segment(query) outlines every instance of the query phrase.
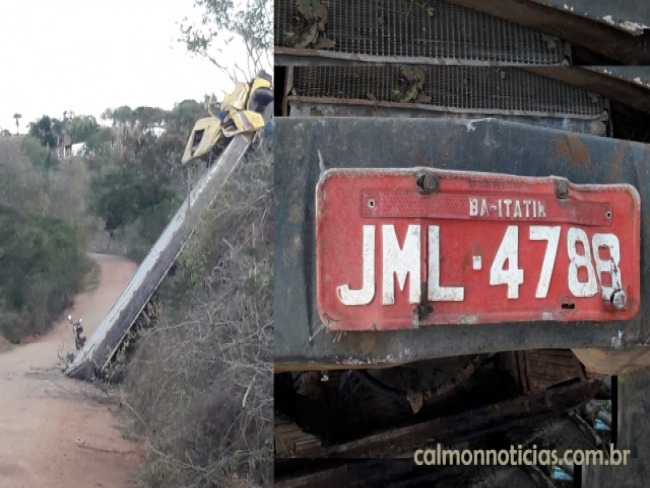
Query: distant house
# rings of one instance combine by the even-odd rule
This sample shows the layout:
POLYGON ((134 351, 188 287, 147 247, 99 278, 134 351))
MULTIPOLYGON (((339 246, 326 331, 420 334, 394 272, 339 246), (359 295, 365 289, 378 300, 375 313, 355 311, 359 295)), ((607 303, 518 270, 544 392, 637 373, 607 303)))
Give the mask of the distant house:
POLYGON ((76 143, 71 145, 71 150, 70 152, 72 157, 84 155, 86 152, 86 145, 85 141, 80 143, 76 143))
POLYGON ((164 127, 154 126, 152 127, 146 128, 143 133, 154 135, 157 139, 161 136, 166 133, 166 129, 164 127))

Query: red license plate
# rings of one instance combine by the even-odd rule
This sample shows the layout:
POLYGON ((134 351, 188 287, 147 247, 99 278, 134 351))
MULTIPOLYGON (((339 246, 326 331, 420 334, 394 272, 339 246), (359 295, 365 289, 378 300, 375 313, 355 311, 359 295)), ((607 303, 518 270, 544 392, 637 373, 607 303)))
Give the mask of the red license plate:
POLYGON ((561 178, 534 178, 505 175, 414 168, 406 170, 371 170, 335 169, 325 172, 318 183, 316 231, 318 307, 322 321, 330 330, 379 330, 413 328, 424 325, 540 321, 606 321, 630 319, 638 312, 640 296, 640 197, 631 185, 574 185, 561 178))

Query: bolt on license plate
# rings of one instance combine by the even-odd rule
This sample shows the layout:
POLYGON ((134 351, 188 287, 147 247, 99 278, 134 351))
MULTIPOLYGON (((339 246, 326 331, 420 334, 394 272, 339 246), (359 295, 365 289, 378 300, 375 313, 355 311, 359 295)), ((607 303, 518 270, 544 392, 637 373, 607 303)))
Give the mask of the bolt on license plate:
POLYGON ((426 325, 540 321, 606 321, 631 319, 638 311, 640 296, 640 197, 635 188, 628 184, 604 185, 576 185, 557 177, 535 178, 483 173, 414 168, 406 170, 330 169, 323 174, 316 189, 317 300, 321 319, 329 330, 380 330, 413 328, 426 325))

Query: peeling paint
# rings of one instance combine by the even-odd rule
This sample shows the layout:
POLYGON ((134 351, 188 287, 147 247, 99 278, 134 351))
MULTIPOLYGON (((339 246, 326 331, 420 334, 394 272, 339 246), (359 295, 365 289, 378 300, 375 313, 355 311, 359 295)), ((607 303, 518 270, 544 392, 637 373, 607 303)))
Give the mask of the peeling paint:
POLYGON ((637 77, 633 79, 633 83, 634 82, 642 86, 650 88, 650 81, 645 81, 640 78, 641 77, 637 77))
POLYGON ((642 31, 650 28, 650 26, 645 25, 643 24, 626 21, 619 24, 619 26, 623 29, 634 33, 642 31))
POLYGON ((610 15, 606 15, 602 20, 607 23, 611 25, 634 34, 638 34, 642 33, 642 31, 650 28, 650 26, 645 25, 640 23, 628 21, 617 21, 610 15))
POLYGON ((623 332, 624 331, 620 330, 618 332, 618 336, 612 337, 611 340, 611 346, 614 348, 621 348, 623 344, 623 332))
POLYGON ((475 324, 479 321, 476 315, 465 315, 460 318, 459 323, 464 324, 475 324))

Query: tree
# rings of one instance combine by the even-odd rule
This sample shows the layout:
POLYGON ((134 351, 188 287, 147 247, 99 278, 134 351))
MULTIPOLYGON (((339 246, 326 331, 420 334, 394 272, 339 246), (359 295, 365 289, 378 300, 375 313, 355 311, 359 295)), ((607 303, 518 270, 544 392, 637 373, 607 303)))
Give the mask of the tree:
POLYGON ((126 105, 119 107, 115 109, 107 109, 102 116, 112 120, 114 126, 119 126, 123 127, 129 125, 133 128, 135 124, 135 115, 132 109, 126 105))
POLYGON ((67 125, 72 144, 81 142, 85 142, 92 136, 97 133, 99 126, 93 116, 81 115, 83 116, 75 116, 67 121, 67 125))
POLYGON ((48 172, 54 167, 56 166, 57 162, 56 158, 52 157, 52 153, 45 144, 44 145, 40 139, 34 137, 30 133, 30 137, 26 137, 23 141, 21 147, 22 151, 28 158, 34 166, 48 172))
POLYGON ((233 81, 237 81, 239 72, 247 80, 252 79, 261 69, 272 67, 271 57, 273 38, 273 0, 248 0, 244 3, 231 0, 195 0, 195 7, 202 10, 202 19, 199 25, 191 25, 186 17, 181 25, 181 40, 191 53, 204 57, 230 76, 233 81), (223 54, 224 48, 228 49, 235 37, 244 44, 246 63, 244 67, 236 63, 232 66, 223 63, 216 57, 223 54), (217 56, 211 54, 214 50, 217 56))
POLYGON ((136 108, 133 112, 136 121, 141 131, 143 131, 152 126, 160 125, 163 122, 165 113, 162 109, 158 108, 143 106, 141 106, 136 108))
POLYGON ((55 118, 54 119, 44 114, 37 122, 33 122, 29 124, 29 135, 39 140, 42 145, 51 149, 55 148, 63 136, 64 126, 63 122, 55 118))
POLYGON ((170 133, 174 133, 185 136, 190 133, 197 119, 204 116, 207 103, 201 104, 195 100, 188 99, 176 104, 172 110, 165 115, 165 123, 166 127, 170 133))
POLYGON ((19 133, 19 119, 23 117, 22 116, 20 113, 15 113, 13 116, 14 120, 15 118, 16 130, 16 135, 20 134, 19 133))

